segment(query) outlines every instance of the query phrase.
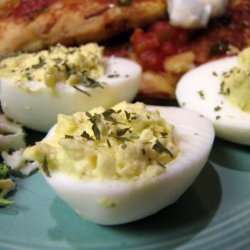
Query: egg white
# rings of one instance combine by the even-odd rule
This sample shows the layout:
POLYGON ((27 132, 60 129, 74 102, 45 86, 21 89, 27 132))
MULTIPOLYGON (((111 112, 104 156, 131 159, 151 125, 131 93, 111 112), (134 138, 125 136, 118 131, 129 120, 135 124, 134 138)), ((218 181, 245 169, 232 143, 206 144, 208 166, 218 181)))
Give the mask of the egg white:
MULTIPOLYGON (((82 217, 97 224, 110 225, 122 224, 140 219, 155 213, 165 207, 175 202, 187 189, 194 181, 204 166, 208 158, 213 143, 214 135, 214 129, 212 125, 209 121, 198 114, 181 108, 171 107, 158 107, 162 117, 175 126, 174 137, 178 144, 180 149, 180 153, 176 159, 166 165, 166 172, 159 176, 151 179, 135 180, 127 181, 123 180, 109 181, 100 181, 81 179, 77 179, 61 172, 52 172, 50 177, 44 176, 49 184, 62 199, 66 202, 82 217)), ((50 138, 54 132, 55 126, 49 132, 45 139, 50 138)), ((148 106, 149 110, 157 107, 148 106)))
POLYGON ((141 77, 141 67, 137 64, 127 59, 114 57, 105 58, 105 75, 96 80, 105 83, 102 88, 86 88, 79 84, 76 86, 89 94, 89 96, 72 87, 63 83, 58 83, 53 91, 49 88, 38 82, 28 82, 31 89, 35 90, 42 87, 42 89, 38 91, 29 92, 20 88, 9 79, 1 79, 1 83, 0 88, 2 108, 5 114, 9 117, 27 127, 38 131, 47 132, 56 122, 57 116, 59 113, 68 114, 72 114, 78 111, 86 111, 98 106, 102 106, 106 108, 112 106, 121 101, 132 101, 137 94, 141 77))
POLYGON ((192 70, 184 75, 177 84, 176 93, 176 97, 179 104, 184 107, 190 109, 199 113, 211 120, 214 125, 217 136, 229 141, 241 144, 250 145, 250 113, 243 111, 238 107, 234 105, 222 94, 220 94, 220 84, 222 80, 221 75, 225 72, 231 69, 232 67, 237 65, 237 57, 222 59, 207 63, 192 70))

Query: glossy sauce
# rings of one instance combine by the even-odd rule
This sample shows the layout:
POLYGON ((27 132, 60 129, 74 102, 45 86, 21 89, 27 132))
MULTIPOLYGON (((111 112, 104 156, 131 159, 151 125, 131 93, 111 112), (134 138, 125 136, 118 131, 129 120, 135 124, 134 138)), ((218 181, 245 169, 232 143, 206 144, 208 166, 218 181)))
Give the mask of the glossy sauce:
POLYGON ((163 71, 163 62, 166 58, 175 54, 185 45, 187 44, 191 32, 186 30, 174 27, 170 25, 168 21, 160 21, 151 26, 146 32, 139 28, 135 30, 130 39, 131 44, 134 51, 144 69, 159 71, 163 71))

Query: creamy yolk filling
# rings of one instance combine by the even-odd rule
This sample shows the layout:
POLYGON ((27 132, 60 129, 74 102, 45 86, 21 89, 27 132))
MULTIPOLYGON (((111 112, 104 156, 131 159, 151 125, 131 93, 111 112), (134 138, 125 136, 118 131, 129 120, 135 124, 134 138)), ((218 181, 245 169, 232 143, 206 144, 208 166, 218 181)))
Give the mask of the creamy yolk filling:
POLYGON ((232 104, 237 106, 246 112, 250 112, 250 56, 250 48, 247 48, 240 53, 238 59, 238 66, 236 66, 231 69, 227 72, 226 71, 223 75, 221 86, 221 91, 228 99, 232 104))
POLYGON ((72 86, 81 83, 86 87, 96 87, 101 85, 95 80, 104 74, 104 65, 103 48, 94 43, 90 43, 79 47, 73 47, 67 48, 61 45, 59 45, 52 47, 48 50, 44 50, 36 53, 23 53, 19 55, 7 58, 1 61, 0 66, 0 76, 9 79, 23 89, 30 91, 37 91, 42 88, 47 87, 54 87, 59 81, 72 86), (30 83, 32 81, 40 83, 36 88, 30 83))
POLYGON ((105 180, 149 178, 160 175, 166 171, 166 164, 173 160, 177 157, 179 151, 178 147, 174 141, 174 127, 161 118, 158 111, 147 111, 143 103, 130 104, 123 102, 109 109, 97 108, 89 112, 80 112, 76 113, 71 116, 59 115, 55 131, 51 137, 39 142, 34 146, 26 149, 23 156, 27 160, 33 160, 37 161, 42 165, 41 169, 49 176, 55 171, 60 171, 79 178, 105 180))

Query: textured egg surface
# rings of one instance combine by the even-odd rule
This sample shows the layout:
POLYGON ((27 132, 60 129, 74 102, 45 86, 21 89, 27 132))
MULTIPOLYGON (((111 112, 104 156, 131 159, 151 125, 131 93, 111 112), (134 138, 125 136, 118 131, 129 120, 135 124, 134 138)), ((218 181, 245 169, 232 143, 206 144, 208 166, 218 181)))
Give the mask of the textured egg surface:
MULTIPOLYGON (((157 107, 162 117, 175 126, 174 134, 174 138, 180 149, 179 155, 173 160, 165 166, 165 170, 161 175, 150 178, 134 180, 122 180, 102 181, 87 179, 76 178, 68 175, 62 172, 56 171, 51 172, 50 177, 44 175, 48 183, 62 199, 66 202, 83 218, 98 224, 113 225, 125 223, 137 220, 153 214, 176 201, 187 189, 194 181, 204 166, 208 158, 213 143, 214 135, 214 129, 211 123, 205 118, 196 113, 185 109, 173 107, 157 107)), ((53 135, 55 126, 49 132, 46 138, 50 138, 53 135)), ((151 110, 157 108, 152 106, 146 107, 151 110)))
POLYGON ((73 86, 67 85, 62 82, 57 83, 54 88, 48 88, 43 83, 31 81, 25 85, 29 85, 30 91, 25 90, 19 87, 9 79, 1 79, 1 97, 2 109, 7 116, 17 122, 31 129, 46 132, 56 123, 57 116, 59 113, 68 114, 72 114, 78 111, 86 111, 98 106, 109 107, 121 101, 132 101, 137 93, 138 91, 141 75, 141 67, 137 64, 127 59, 114 57, 105 58, 105 75, 101 76, 97 81, 102 83, 102 87, 92 88, 87 88, 80 84, 73 86), (39 92, 35 90, 39 88, 39 92))
POLYGON ((225 95, 221 94, 221 90, 222 74, 230 70, 233 66, 237 65, 237 57, 233 57, 210 62, 198 67, 184 75, 177 84, 176 95, 178 102, 181 106, 197 112, 211 120, 214 125, 217 136, 229 141, 235 142, 241 144, 250 145, 250 113, 244 111, 230 102, 225 95))

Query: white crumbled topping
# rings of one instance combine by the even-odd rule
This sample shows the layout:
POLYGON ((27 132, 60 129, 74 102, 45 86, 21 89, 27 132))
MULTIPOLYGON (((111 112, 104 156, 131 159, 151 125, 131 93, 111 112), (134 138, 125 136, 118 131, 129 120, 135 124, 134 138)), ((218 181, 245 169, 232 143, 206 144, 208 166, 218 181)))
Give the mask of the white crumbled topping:
POLYGON ((208 23, 211 18, 221 16, 224 12, 227 6, 228 0, 184 0, 186 1, 180 0, 167 0, 168 8, 168 12, 171 24, 181 27, 186 28, 198 28, 205 27, 208 23))

